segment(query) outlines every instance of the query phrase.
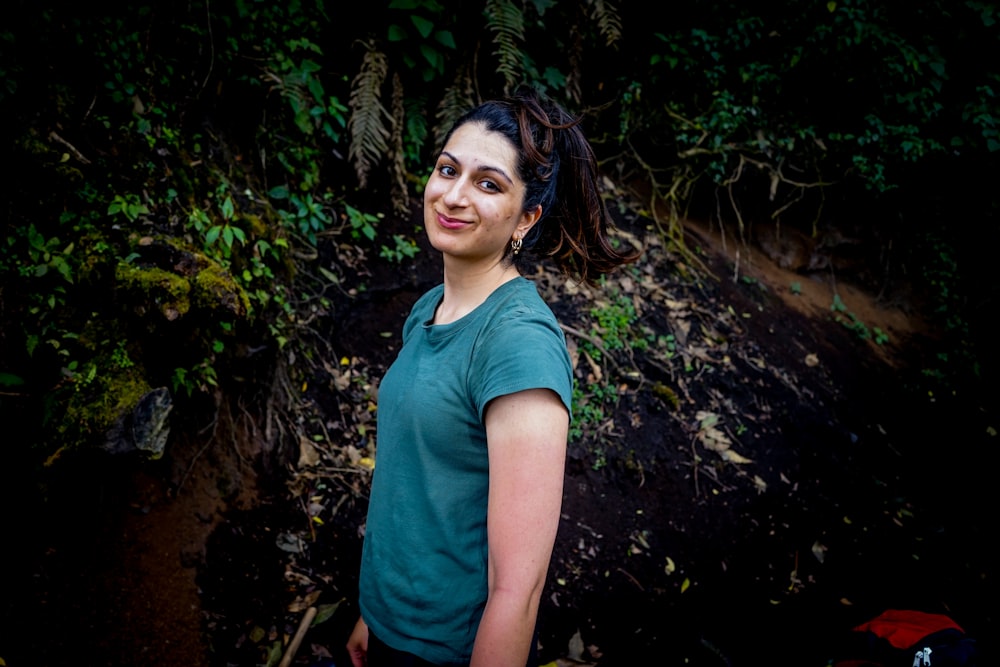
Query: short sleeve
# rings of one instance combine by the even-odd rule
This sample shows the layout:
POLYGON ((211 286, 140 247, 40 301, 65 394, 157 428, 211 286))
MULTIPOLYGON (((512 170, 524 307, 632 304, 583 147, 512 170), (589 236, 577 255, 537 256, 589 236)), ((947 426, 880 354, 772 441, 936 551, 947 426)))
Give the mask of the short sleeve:
POLYGON ((494 324, 479 340, 473 357, 477 360, 470 370, 470 393, 474 398, 479 416, 483 420, 487 404, 497 397, 531 389, 549 389, 557 394, 570 415, 573 375, 564 335, 550 313, 522 307, 515 310, 494 324))

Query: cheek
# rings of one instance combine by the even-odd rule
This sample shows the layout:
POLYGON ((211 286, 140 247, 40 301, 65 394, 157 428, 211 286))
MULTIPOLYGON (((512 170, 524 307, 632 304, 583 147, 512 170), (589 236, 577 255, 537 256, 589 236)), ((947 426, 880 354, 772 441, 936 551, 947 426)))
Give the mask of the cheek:
POLYGON ((437 193, 438 186, 436 180, 432 176, 425 184, 423 196, 423 202, 425 206, 434 200, 438 196, 437 193))
POLYGON ((505 226, 514 222, 519 216, 519 210, 502 202, 489 201, 480 206, 480 213, 483 219, 488 222, 491 226, 505 226))

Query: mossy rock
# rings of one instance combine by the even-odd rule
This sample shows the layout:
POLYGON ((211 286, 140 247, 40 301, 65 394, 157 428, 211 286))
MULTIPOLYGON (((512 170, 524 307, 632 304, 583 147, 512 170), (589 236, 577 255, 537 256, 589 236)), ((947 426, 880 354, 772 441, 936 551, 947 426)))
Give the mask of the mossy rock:
POLYGON ((143 315, 155 311, 171 322, 197 311, 204 313, 214 313, 221 310, 234 319, 246 318, 251 307, 248 294, 226 269, 205 255, 186 246, 183 241, 175 238, 157 239, 146 237, 139 240, 136 247, 139 257, 132 263, 120 263, 116 272, 118 287, 124 299, 137 314, 143 315))
POLYGON ((96 362, 88 373, 79 377, 73 386, 66 410, 57 429, 64 444, 60 451, 84 449, 94 447, 116 454, 138 451, 148 458, 156 459, 162 455, 169 432, 168 417, 172 408, 172 399, 166 387, 152 388, 145 379, 145 369, 137 365, 122 366, 112 363, 103 366, 96 362))
POLYGON ((120 262, 116 270, 116 280, 121 291, 128 295, 128 300, 138 314, 143 315, 152 310, 159 312, 167 321, 174 321, 189 312, 191 305, 190 294, 192 285, 186 278, 170 271, 156 267, 143 267, 120 262))

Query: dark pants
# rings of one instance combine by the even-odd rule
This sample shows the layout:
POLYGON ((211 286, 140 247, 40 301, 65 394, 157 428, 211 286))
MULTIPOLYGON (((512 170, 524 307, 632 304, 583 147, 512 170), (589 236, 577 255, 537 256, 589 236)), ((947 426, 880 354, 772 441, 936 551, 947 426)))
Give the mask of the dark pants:
MULTIPOLYGON (((409 653, 392 648, 383 642, 369 629, 367 660, 368 667, 441 667, 409 653)), ((537 638, 533 637, 527 664, 527 667, 537 667, 537 638)))

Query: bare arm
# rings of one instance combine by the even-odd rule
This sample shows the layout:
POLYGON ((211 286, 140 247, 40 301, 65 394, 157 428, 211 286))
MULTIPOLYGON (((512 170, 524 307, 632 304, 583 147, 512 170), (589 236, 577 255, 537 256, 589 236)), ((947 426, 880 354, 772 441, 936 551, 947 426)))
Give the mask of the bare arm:
POLYGON ((565 407, 553 391, 538 388, 497 398, 488 406, 486 418, 490 474, 488 508, 488 600, 476 638, 471 666, 475 667, 524 666, 528 657, 542 591, 560 517, 569 418, 565 407))

